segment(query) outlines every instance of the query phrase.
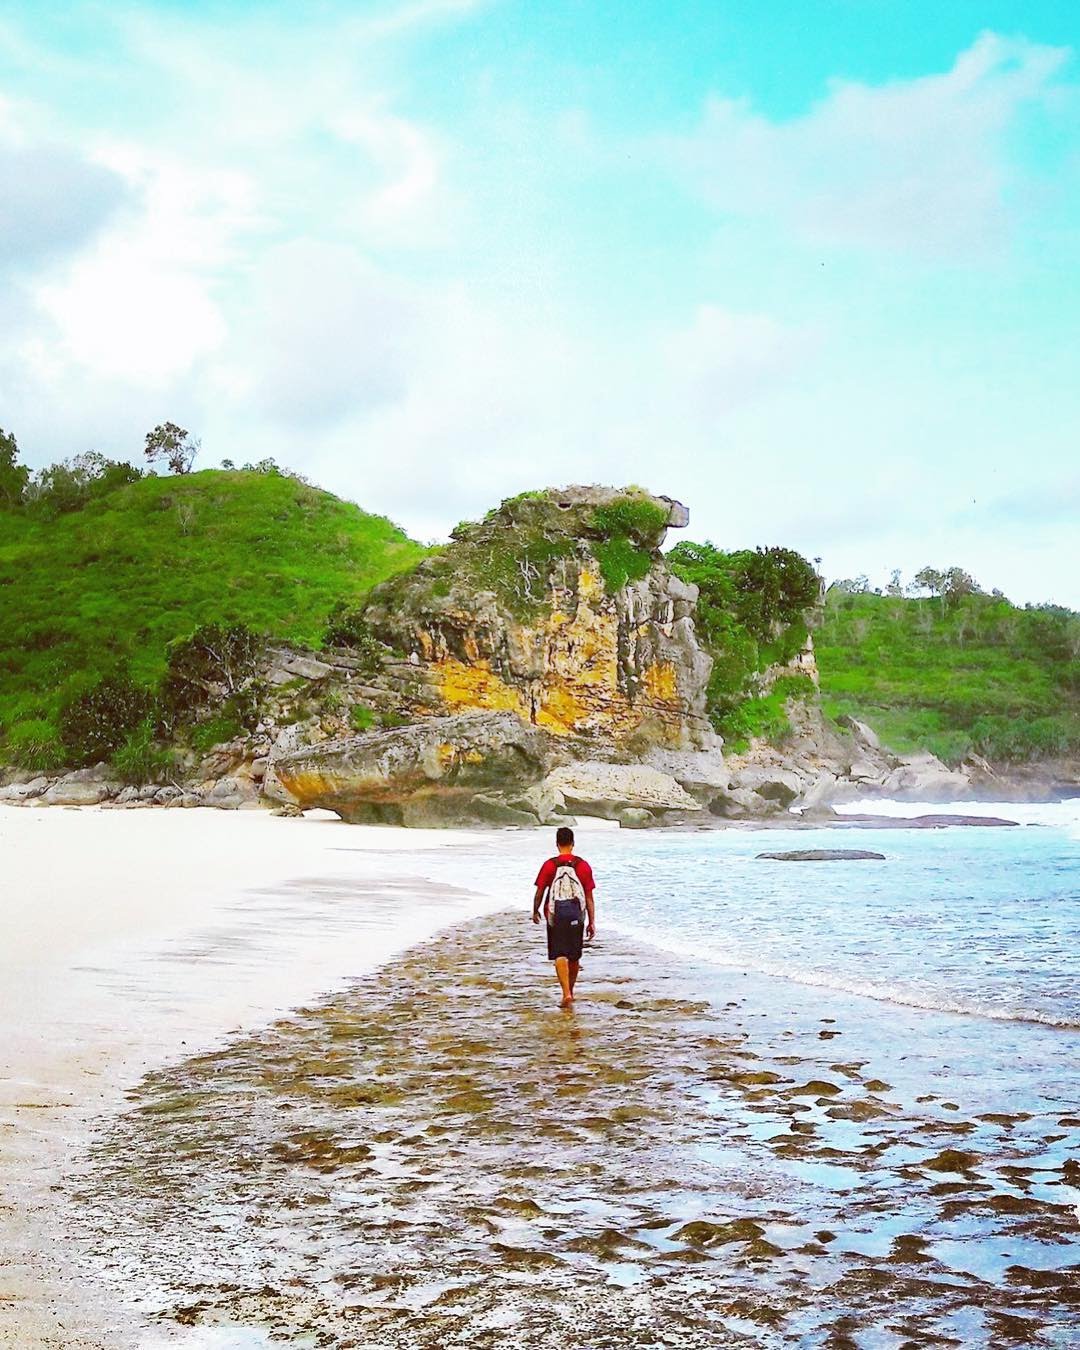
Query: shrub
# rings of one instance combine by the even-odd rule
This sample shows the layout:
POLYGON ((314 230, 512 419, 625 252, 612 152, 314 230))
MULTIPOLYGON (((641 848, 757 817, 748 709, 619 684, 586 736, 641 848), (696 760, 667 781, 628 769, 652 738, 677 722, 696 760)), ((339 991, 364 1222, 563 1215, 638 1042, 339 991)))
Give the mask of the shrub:
POLYGON ((254 680, 264 645, 264 640, 245 624, 204 624, 187 638, 175 640, 168 648, 168 666, 162 685, 162 699, 167 723, 190 718, 213 699, 237 695, 254 680))
POLYGON ((189 741, 193 749, 204 755, 217 745, 232 741, 243 734, 244 729, 237 717, 230 713, 224 712, 205 719, 192 726, 188 734, 189 741))
POLYGON ((651 553, 624 535, 602 541, 595 546, 595 552, 606 590, 612 595, 631 582, 640 580, 648 573, 653 561, 651 553))
POLYGON ((15 435, 0 428, 0 506, 7 508, 17 507, 23 502, 25 490, 30 477, 28 468, 18 463, 18 450, 15 435))
POLYGON ((5 757, 15 766, 28 770, 48 772, 65 767, 65 754, 54 726, 45 719, 30 719, 16 724, 7 732, 5 757))
POLYGON ((652 546, 666 526, 669 516, 669 509, 659 505, 644 494, 638 495, 628 493, 596 508, 593 513, 593 526, 607 539, 633 539, 640 544, 652 546))
MULTIPOLYGON (((573 541, 560 535, 549 539, 541 530, 519 525, 469 552, 461 560, 466 569, 469 581, 479 589, 492 591, 506 610, 523 624, 535 619, 547 603, 554 572, 561 562, 576 551, 573 541)), ((443 579, 460 561, 449 553, 443 563, 443 579)))
POLYGON ((795 674, 778 678, 766 694, 745 698, 714 710, 713 725, 724 738, 726 747, 737 753, 746 748, 751 739, 763 739, 774 744, 782 742, 791 730, 787 707, 791 700, 810 701, 816 697, 816 687, 808 676, 795 674))
POLYGON ((323 637, 323 646, 347 648, 362 662, 362 672, 373 673, 378 670, 385 649, 374 635, 362 609, 349 606, 343 602, 338 602, 331 610, 323 637))
POLYGON ((627 493, 606 504, 596 507, 592 514, 592 526, 603 537, 593 548, 606 589, 611 594, 644 577, 652 566, 654 548, 667 523, 669 511, 644 494, 627 493))
POLYGON ((1080 727, 1068 725, 1064 719, 1052 717, 1026 719, 996 716, 978 718, 971 727, 971 739, 977 752, 991 760, 1020 761, 1064 755, 1080 746, 1080 727))
POLYGON ((737 753, 745 750, 752 739, 763 739, 775 744, 782 741, 791 729, 785 706, 785 699, 773 691, 764 696, 745 699, 734 707, 714 718, 714 726, 725 740, 725 749, 737 753))
POLYGON ((120 488, 140 480, 144 475, 139 469, 127 462, 110 460, 94 450, 39 470, 26 488, 25 495, 28 510, 49 520, 63 514, 81 510, 91 502, 99 499, 120 488))
POLYGON ((82 766, 109 758, 125 741, 129 735, 153 710, 154 700, 150 690, 137 684, 125 673, 119 672, 104 677, 88 689, 67 700, 61 707, 59 719, 59 738, 72 763, 82 766))
POLYGON ((155 742, 153 718, 147 717, 129 734, 123 743, 113 754, 110 763, 111 769, 121 781, 131 784, 143 784, 163 781, 172 776, 176 769, 175 756, 155 742))
POLYGON ((349 723, 352 729, 360 733, 368 731, 373 727, 375 720, 375 714, 369 706, 362 704, 352 704, 349 713, 349 723))
POLYGON ((724 552, 709 544, 682 542, 668 554, 668 559, 678 576, 698 586, 701 593, 700 610, 704 610, 706 637, 711 613, 715 621, 715 611, 733 615, 739 623, 761 641, 775 641, 778 629, 805 621, 804 616, 819 603, 820 581, 811 564, 795 551, 778 547, 724 552))
POLYGON ((779 548, 724 552, 710 544, 680 543, 666 556, 677 576, 699 587, 695 626, 714 663, 706 693, 706 706, 713 723, 730 742, 743 746, 751 737, 764 735, 773 740, 785 733, 788 721, 782 707, 786 697, 801 696, 808 681, 802 676, 781 679, 764 699, 755 693, 758 674, 771 666, 787 664, 805 646, 808 634, 807 615, 818 602, 819 580, 812 566, 795 551, 779 548))

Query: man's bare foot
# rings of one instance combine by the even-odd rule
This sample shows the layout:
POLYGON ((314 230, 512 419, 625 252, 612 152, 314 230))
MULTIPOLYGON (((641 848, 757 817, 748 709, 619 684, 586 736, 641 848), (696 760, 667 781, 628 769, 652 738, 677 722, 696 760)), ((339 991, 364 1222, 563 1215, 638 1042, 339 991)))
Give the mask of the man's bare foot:
POLYGON ((560 1008, 569 1008, 573 1006, 574 1000, 572 996, 568 996, 563 999, 560 1004, 560 1008))

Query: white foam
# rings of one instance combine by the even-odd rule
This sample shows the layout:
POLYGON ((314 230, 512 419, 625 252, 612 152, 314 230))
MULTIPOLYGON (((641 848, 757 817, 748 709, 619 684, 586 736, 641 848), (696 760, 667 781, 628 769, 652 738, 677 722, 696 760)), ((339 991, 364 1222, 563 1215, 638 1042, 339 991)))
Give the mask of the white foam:
POLYGON ((868 797, 836 804, 836 814, 874 814, 908 819, 924 815, 939 814, 1005 818, 1027 825, 1040 825, 1062 830, 1073 838, 1080 838, 1080 797, 1053 803, 1026 803, 985 801, 934 803, 868 797))
POLYGON ((824 989, 893 1005, 996 1021, 1039 1024, 1062 1030, 1080 1030, 1080 1022, 1018 1005, 999 1005, 983 1000, 945 995, 931 990, 912 988, 899 983, 858 979, 822 970, 766 960, 726 942, 723 946, 679 941, 662 932, 615 919, 608 926, 634 939, 679 956, 728 970, 737 970, 797 984, 804 987, 824 989))

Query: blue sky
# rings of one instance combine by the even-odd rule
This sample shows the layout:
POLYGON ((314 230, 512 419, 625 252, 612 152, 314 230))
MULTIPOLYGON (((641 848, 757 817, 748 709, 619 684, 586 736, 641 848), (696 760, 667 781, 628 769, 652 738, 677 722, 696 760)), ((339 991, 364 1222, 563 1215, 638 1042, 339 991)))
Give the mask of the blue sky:
POLYGON ((1080 10, 1072 3, 864 0, 626 3, 403 0, 395 5, 232 3, 5 5, 0 20, 0 419, 35 465, 90 448, 136 457, 146 428, 169 417, 202 435, 204 463, 271 456, 429 538, 523 487, 575 481, 641 482, 690 504, 693 534, 727 546, 783 542, 821 559, 829 577, 958 563, 1019 600, 1080 603, 1080 386, 1075 373, 1080 316, 1080 10))

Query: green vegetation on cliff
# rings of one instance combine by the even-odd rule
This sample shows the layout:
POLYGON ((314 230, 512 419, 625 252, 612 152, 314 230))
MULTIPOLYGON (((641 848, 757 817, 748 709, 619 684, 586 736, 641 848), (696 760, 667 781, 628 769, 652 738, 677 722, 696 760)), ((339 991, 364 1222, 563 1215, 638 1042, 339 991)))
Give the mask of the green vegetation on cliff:
POLYGON ((785 666, 805 647, 808 635, 807 615, 819 599, 820 582, 811 565, 797 553, 784 547, 726 552, 710 545, 685 541, 670 551, 666 558, 678 577, 699 587, 696 628, 714 663, 707 691, 707 712, 730 749, 741 749, 753 738, 780 741, 789 727, 785 709, 789 698, 813 696, 813 684, 805 675, 789 674, 769 683, 765 675, 771 668, 785 666))
POLYGON ((1020 609, 1001 596, 955 589, 926 599, 854 591, 849 587, 831 587, 815 642, 824 710, 833 717, 849 713, 872 726, 891 748, 903 752, 926 748, 954 765, 974 751, 993 761, 1020 761, 1080 752, 1080 615, 1054 605, 1020 609))
POLYGON ((464 520, 454 527, 448 544, 434 550, 413 573, 399 577, 382 599, 387 603, 426 608, 455 598, 463 603, 478 592, 491 592, 505 613, 522 623, 533 623, 551 607, 553 584, 575 570, 574 564, 592 557, 610 595, 647 575, 667 526, 670 505, 635 486, 619 490, 595 487, 564 493, 556 489, 526 491, 503 501, 480 520, 464 520))
POLYGON ((425 550, 387 520, 273 469, 261 471, 207 471, 179 476, 144 478, 85 496, 74 509, 36 511, 32 503, 0 510, 0 758, 46 767, 63 759, 58 752, 58 711, 106 678, 122 672, 139 686, 156 687, 166 669, 168 645, 204 624, 242 624, 276 639, 317 646, 335 604, 358 602, 373 585, 423 558, 425 550))

